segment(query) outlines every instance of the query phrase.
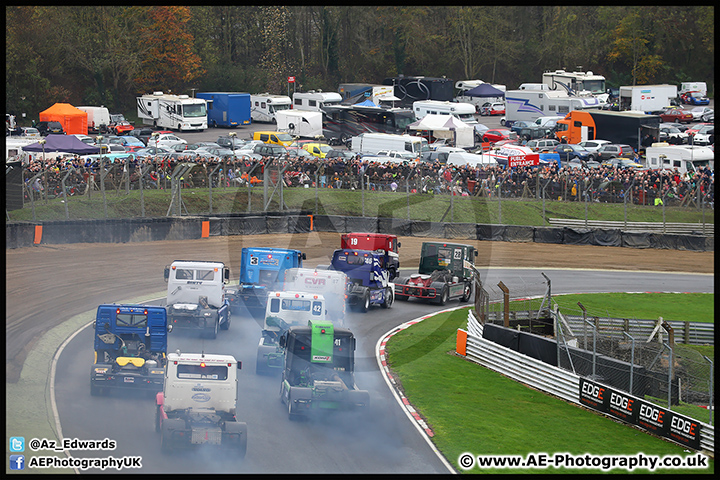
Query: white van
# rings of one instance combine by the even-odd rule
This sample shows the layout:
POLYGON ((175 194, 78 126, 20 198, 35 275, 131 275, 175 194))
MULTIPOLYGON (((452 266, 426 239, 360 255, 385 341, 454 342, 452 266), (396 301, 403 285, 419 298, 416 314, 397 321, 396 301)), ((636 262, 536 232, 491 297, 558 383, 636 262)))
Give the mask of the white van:
POLYGON ((251 95, 251 120, 254 122, 277 123, 275 114, 277 111, 286 110, 291 108, 291 100, 289 96, 264 93, 260 94, 251 95))
POLYGON ((339 105, 342 101, 342 97, 339 93, 333 92, 326 92, 311 90, 307 92, 295 92, 293 95, 293 104, 292 108, 296 110, 316 111, 319 112, 326 106, 331 105, 339 105))
POLYGON ((87 113, 87 123, 88 133, 105 133, 110 121, 110 117, 109 110, 103 106, 98 107, 96 106, 79 106, 78 109, 87 113))
POLYGON ((428 114, 439 114, 452 115, 464 122, 471 124, 478 123, 474 115, 476 110, 474 105, 469 103, 441 101, 429 100, 423 101, 417 101, 413 103, 413 112, 417 121, 423 118, 428 114))
POLYGON ((546 125, 555 123, 559 120, 561 120, 565 118, 564 116, 541 116, 536 119, 534 123, 539 126, 546 126, 546 125))
POLYGON ((707 87, 706 82, 682 82, 680 88, 677 93, 679 95, 692 91, 697 91, 702 92, 703 96, 707 96, 707 87))
POLYGON ((374 155, 381 151, 395 150, 403 152, 409 152, 416 156, 423 156, 423 152, 427 152, 430 150, 426 139, 418 136, 377 133, 364 133, 351 139, 351 150, 357 153, 372 154, 374 155))

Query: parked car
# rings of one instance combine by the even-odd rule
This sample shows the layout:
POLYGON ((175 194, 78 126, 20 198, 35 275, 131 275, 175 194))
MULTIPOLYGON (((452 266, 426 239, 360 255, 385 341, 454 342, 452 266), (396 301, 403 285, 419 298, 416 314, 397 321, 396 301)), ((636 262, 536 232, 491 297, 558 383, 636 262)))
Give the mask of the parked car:
POLYGON ((663 122, 682 122, 689 123, 693 121, 693 115, 687 111, 677 108, 670 108, 672 109, 667 109, 660 113, 660 116, 663 122))
POLYGON ((602 164, 602 160, 607 160, 612 158, 621 157, 631 158, 634 156, 634 152, 633 148, 629 145, 623 144, 614 144, 608 143, 601 146, 597 151, 597 155, 595 159, 600 159, 602 164))
POLYGON ((590 152, 589 152, 582 147, 578 145, 574 144, 558 144, 553 150, 553 152, 558 154, 560 158, 561 162, 563 161, 567 162, 575 158, 585 161, 589 159, 590 152))
POLYGON ((510 130, 517 133, 523 128, 528 127, 535 125, 534 122, 526 121, 516 121, 510 126, 510 130))
POLYGON ((531 140, 524 145, 529 148, 535 152, 550 151, 554 149, 559 144, 558 140, 554 139, 537 139, 531 140))
POLYGON ((142 148, 146 146, 140 139, 131 135, 124 135, 119 137, 119 144, 125 147, 132 146, 136 146, 142 148))
POLYGON ((147 146, 148 139, 152 136, 153 129, 149 127, 138 127, 133 129, 130 133, 130 135, 142 141, 147 146))
POLYGON ((145 157, 159 155, 168 155, 174 152, 168 148, 151 146, 149 147, 145 147, 144 149, 140 149, 135 152, 136 156, 141 157, 145 157))
POLYGON ((612 158, 602 161, 601 163, 602 166, 607 166, 617 168, 627 168, 640 169, 645 168, 641 164, 631 159, 627 158, 612 158))
POLYGON ((33 127, 23 127, 22 126, 20 135, 24 137, 36 138, 40 138, 42 136, 41 135, 38 129, 33 127))
POLYGON ((693 120, 696 121, 708 122, 710 117, 713 116, 714 118, 714 111, 712 108, 699 106, 694 108, 689 111, 693 116, 693 120))
POLYGON ((302 148, 306 150, 316 157, 321 158, 325 158, 327 153, 333 148, 328 145, 320 143, 306 143, 302 145, 302 148))
POLYGON ((95 139, 92 137, 88 135, 78 134, 74 134, 75 138, 76 137, 84 143, 88 144, 89 145, 95 145, 95 139))
POLYGON ((597 168, 602 164, 594 160, 589 160, 585 161, 575 158, 568 162, 563 165, 571 169, 580 168, 593 169, 597 168))
POLYGON ((690 141, 692 144, 699 145, 709 145, 714 144, 714 124, 707 124, 700 127, 693 135, 690 141))
MULTIPOLYGON (((259 159, 263 157, 274 157, 278 158, 287 155, 287 151, 285 147, 277 144, 273 144, 259 143, 260 144, 255 144, 250 154, 250 156, 256 159, 259 159)), ((242 156, 237 153, 236 153, 237 156, 242 156)))
MULTIPOLYGON (((296 147, 290 146, 286 148, 288 157, 295 157, 305 159, 309 159, 314 158, 312 154, 305 150, 299 147, 295 146, 296 147)), ((337 152, 334 149, 333 152, 337 152)), ((346 150, 342 152, 347 152, 346 150)))
POLYGON ((659 138, 658 138, 660 142, 666 142, 672 144, 683 144, 688 142, 689 135, 681 131, 676 127, 670 124, 660 124, 659 129, 659 138))
POLYGON ((517 135, 513 132, 505 127, 501 129, 492 129, 485 132, 482 137, 483 142, 488 142, 493 143, 497 142, 501 140, 510 140, 517 139, 517 135))
POLYGON ((505 104, 498 102, 487 102, 480 107, 479 112, 481 116, 505 115, 505 104))
POLYGON ((170 149, 172 145, 179 144, 187 144, 187 141, 173 134, 159 134, 159 135, 151 137, 149 141, 148 140, 148 145, 159 147, 164 147, 170 149))
POLYGON ((116 113, 117 114, 110 114, 110 122, 108 126, 108 129, 113 132, 117 135, 122 135, 131 132, 135 127, 125 119, 124 115, 116 113))
POLYGON ((594 160, 600 157, 597 152, 600 147, 605 144, 610 144, 611 142, 607 140, 597 139, 593 140, 584 141, 577 144, 582 147, 589 152, 589 156, 588 160, 594 160))
POLYGON ((681 95, 681 101, 686 104, 699 105, 708 105, 710 102, 707 96, 698 91, 691 91, 685 93, 681 95))
POLYGON ((204 151, 208 152, 214 156, 222 158, 223 157, 232 157, 234 154, 233 150, 227 148, 221 147, 201 147, 195 151, 204 151))
MULTIPOLYGON (((515 131, 519 138, 526 142, 531 140, 538 139, 548 139, 551 135, 552 129, 545 126, 541 126, 534 124, 529 126, 521 128, 515 131)), ((513 129, 515 126, 513 124, 513 129)))
POLYGON ((41 136, 46 136, 49 134, 66 134, 61 123, 56 121, 39 121, 35 126, 39 132, 41 136))
POLYGON ((236 137, 226 136, 220 136, 216 143, 221 146, 227 148, 234 149, 232 148, 239 149, 248 141, 240 139, 236 137))
POLYGON ((377 156, 387 156, 407 160, 413 160, 417 159, 417 155, 407 151, 387 150, 377 151, 377 156))
POLYGON ((344 160, 349 160, 355 157, 355 155, 353 152, 346 150, 334 150, 334 149, 329 151, 326 155, 326 159, 331 159, 336 158, 344 160))
POLYGON ((477 142, 481 142, 482 140, 482 136, 485 132, 489 130, 489 129, 490 128, 483 124, 478 123, 474 125, 474 130, 475 130, 474 134, 476 143, 477 142))

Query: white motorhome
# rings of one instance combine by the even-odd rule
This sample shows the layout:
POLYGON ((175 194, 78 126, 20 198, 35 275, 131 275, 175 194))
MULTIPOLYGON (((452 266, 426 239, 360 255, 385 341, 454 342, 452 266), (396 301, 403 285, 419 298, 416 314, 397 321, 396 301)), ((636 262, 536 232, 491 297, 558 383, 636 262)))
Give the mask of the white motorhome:
POLYGON ((670 105, 670 101, 675 99, 678 95, 677 86, 666 84, 662 85, 619 86, 620 110, 630 110, 641 111, 646 113, 653 112, 659 112, 670 105))
POLYGON ((547 90, 525 90, 511 90, 506 93, 506 124, 518 121, 525 121, 534 122, 537 118, 545 116, 564 116, 572 110, 595 109, 601 108, 603 103, 593 96, 583 97, 570 96, 566 92, 547 90))
POLYGON ((342 103, 342 97, 339 93, 333 92, 326 92, 311 90, 307 92, 297 92, 293 93, 293 109, 297 110, 316 111, 320 112, 325 106, 332 105, 336 105, 342 103))
POLYGON ((543 83, 523 83, 517 88, 520 90, 550 90, 549 86, 543 83))
POLYGON ((192 98, 187 95, 178 95, 164 94, 161 90, 137 97, 137 104, 138 116, 145 125, 151 125, 155 128, 175 129, 179 131, 202 131, 207 129, 207 104, 204 99, 192 98))
POLYGON ((606 91, 605 77, 601 75, 597 75, 590 71, 584 72, 580 71, 572 72, 568 72, 564 70, 556 70, 543 72, 542 83, 549 85, 550 90, 558 90, 563 91, 571 95, 594 95, 602 98, 606 103, 608 95, 606 91))
POLYGON ((6 137, 6 161, 21 161, 25 165, 30 159, 30 153, 22 151, 24 147, 38 142, 39 138, 23 137, 6 137))
POLYGON ((419 120, 430 114, 452 115, 466 123, 471 124, 478 123, 474 115, 476 110, 474 105, 470 103, 453 102, 428 100, 418 101, 413 103, 413 111, 417 120, 419 120))
POLYGON ((423 152, 426 152, 430 150, 426 139, 417 136, 376 133, 364 133, 352 138, 351 150, 358 153, 372 154, 376 154, 381 151, 390 150, 406 151, 418 156, 423 156, 423 152))
POLYGON ((322 116, 321 112, 295 110, 283 110, 276 112, 277 130, 295 136, 314 139, 323 135, 322 116))
POLYGON ((87 113, 87 125, 89 134, 101 133, 105 133, 106 129, 110 122, 110 117, 109 110, 103 106, 98 107, 96 106, 78 106, 77 108, 87 113))
POLYGON ((251 118, 253 122, 277 123, 276 112, 291 109, 292 100, 289 96, 264 93, 251 95, 251 118))
POLYGON ((693 145, 670 145, 667 143, 664 142, 660 143, 654 143, 646 149, 646 166, 651 169, 655 169, 672 170, 677 169, 679 173, 693 172, 702 167, 708 167, 714 170, 714 151, 708 147, 693 145))

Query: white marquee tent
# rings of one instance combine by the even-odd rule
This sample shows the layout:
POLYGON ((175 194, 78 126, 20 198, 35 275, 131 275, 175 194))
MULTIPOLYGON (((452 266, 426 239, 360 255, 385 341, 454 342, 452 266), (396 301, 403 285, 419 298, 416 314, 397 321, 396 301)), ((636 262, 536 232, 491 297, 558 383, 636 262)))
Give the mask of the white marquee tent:
POLYGON ((444 138, 454 140, 455 146, 462 148, 474 146, 474 130, 472 126, 462 121, 451 115, 429 114, 419 120, 409 125, 408 128, 412 130, 418 130, 431 131, 433 136, 437 138, 444 138))

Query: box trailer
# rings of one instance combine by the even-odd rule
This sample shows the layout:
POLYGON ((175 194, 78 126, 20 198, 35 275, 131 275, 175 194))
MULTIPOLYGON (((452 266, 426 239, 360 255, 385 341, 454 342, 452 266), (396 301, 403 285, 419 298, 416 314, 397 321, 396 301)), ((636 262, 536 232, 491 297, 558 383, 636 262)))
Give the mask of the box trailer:
POLYGON ((322 112, 296 110, 284 110, 276 112, 277 130, 298 137, 314 139, 323 135, 322 112))
POLYGON ((642 147, 642 142, 649 136, 659 139, 659 126, 662 121, 660 116, 629 112, 619 112, 596 110, 576 110, 568 113, 565 119, 558 121, 556 135, 559 141, 572 144, 576 144, 582 141, 598 139, 608 140, 612 143, 629 145, 639 151, 642 147))
POLYGON ((249 93, 233 92, 198 92, 195 97, 203 99, 207 102, 207 108, 208 126, 213 127, 222 127, 231 128, 251 124, 251 101, 249 93))
POLYGON ((647 113, 651 113, 660 112, 670 105, 671 100, 676 99, 678 94, 676 85, 653 85, 619 86, 620 106, 620 110, 626 110, 641 111, 647 113))

